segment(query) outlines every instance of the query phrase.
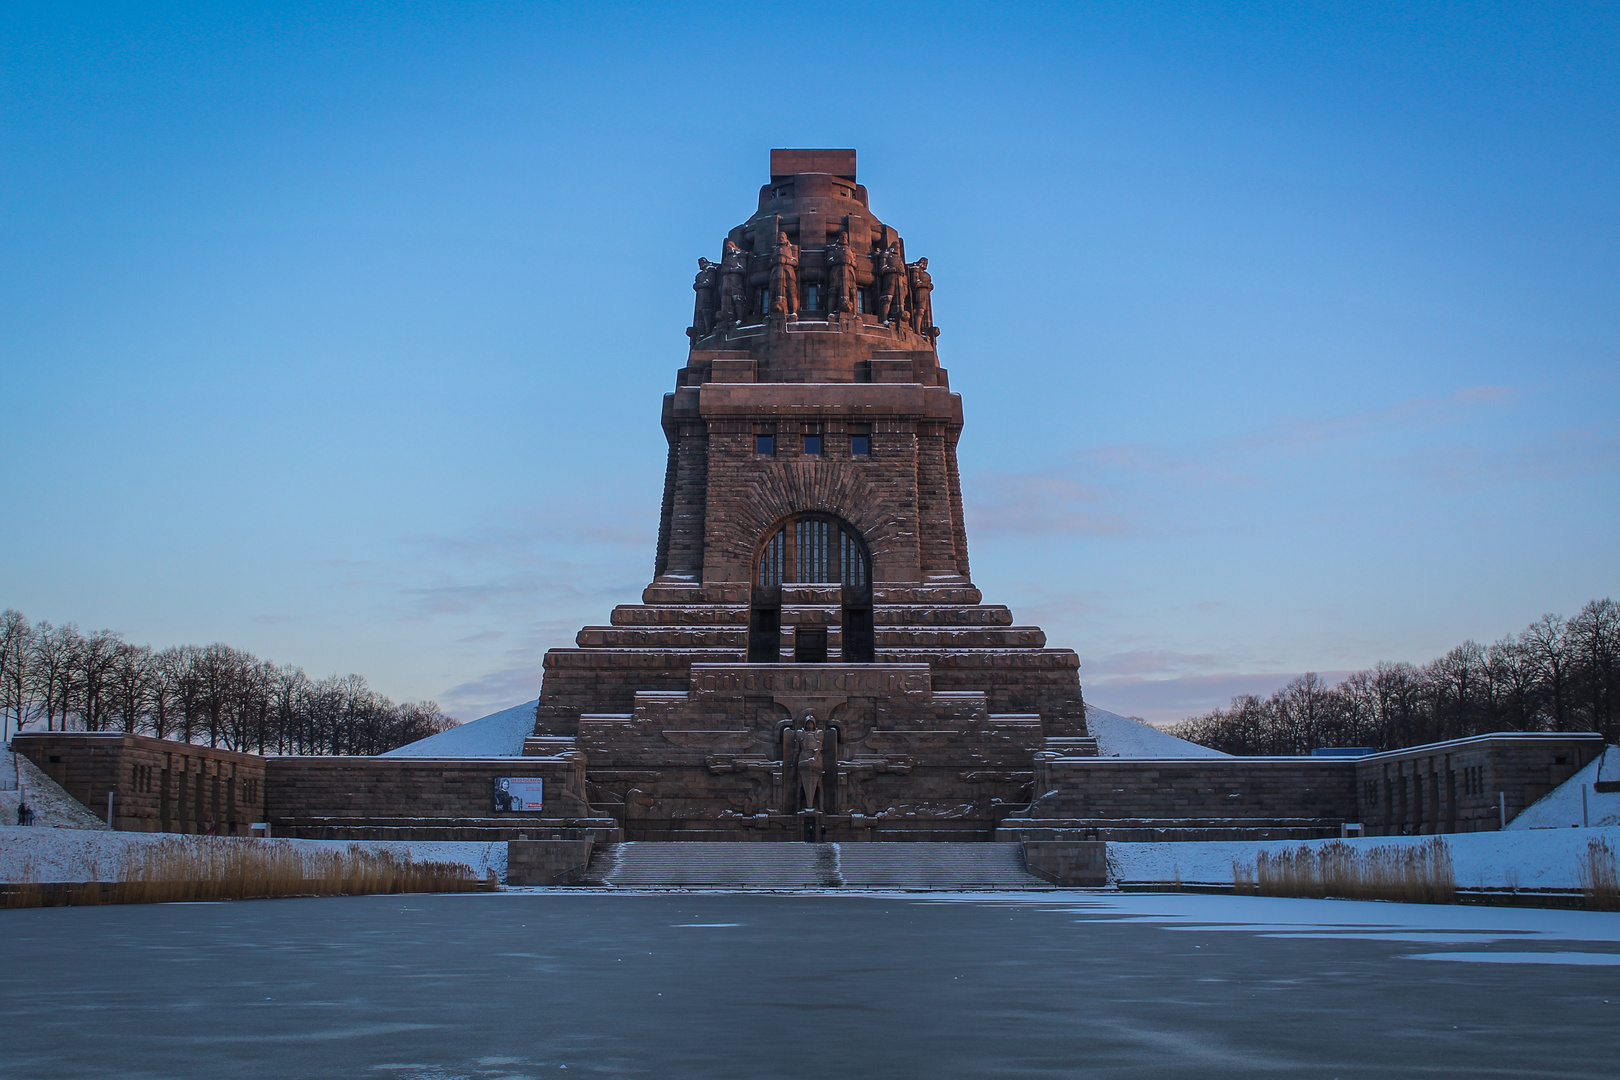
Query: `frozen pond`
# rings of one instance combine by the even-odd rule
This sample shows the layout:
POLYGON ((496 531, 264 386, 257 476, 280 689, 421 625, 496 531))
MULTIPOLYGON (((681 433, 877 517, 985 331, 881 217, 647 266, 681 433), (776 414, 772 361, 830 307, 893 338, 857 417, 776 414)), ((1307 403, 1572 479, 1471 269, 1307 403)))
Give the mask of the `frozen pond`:
POLYGON ((0 911, 0 1075, 20 1077, 365 1077, 380 1080, 570 1076, 742 1078, 1151 1077, 1612 1077, 1620 1054, 1620 914, 1175 895, 1031 894, 997 896, 539 893, 534 892, 0 911))

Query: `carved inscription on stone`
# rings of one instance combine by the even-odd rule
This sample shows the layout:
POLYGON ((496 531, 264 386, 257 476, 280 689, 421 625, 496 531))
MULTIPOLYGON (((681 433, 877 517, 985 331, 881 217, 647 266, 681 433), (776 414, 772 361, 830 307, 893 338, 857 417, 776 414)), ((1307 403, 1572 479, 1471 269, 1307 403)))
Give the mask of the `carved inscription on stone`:
POLYGON ((792 670, 747 670, 736 668, 711 668, 705 665, 693 664, 691 690, 697 694, 843 694, 882 695, 886 694, 925 695, 931 693, 931 680, 928 670, 903 670, 876 668, 841 669, 829 665, 825 670, 799 668, 792 670))

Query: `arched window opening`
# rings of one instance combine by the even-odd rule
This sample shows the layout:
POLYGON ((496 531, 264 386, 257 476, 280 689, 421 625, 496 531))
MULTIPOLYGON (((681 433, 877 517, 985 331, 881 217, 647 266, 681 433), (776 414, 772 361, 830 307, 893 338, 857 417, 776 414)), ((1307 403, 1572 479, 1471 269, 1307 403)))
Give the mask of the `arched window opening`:
POLYGON ((778 531, 766 544, 760 559, 756 578, 757 584, 763 587, 778 586, 782 583, 783 561, 783 553, 785 545, 784 532, 778 531))
POLYGON ((870 561, 861 537, 846 523, 820 515, 803 515, 789 521, 772 534, 761 547, 753 580, 758 587, 770 588, 786 584, 837 583, 857 590, 870 588, 870 561))
MULTIPOLYGON (((781 662, 781 587, 785 584, 840 584, 842 609, 839 658, 845 663, 871 663, 874 659, 871 562, 863 539, 849 524, 829 515, 803 514, 784 522, 761 545, 754 569, 748 656, 749 662, 781 662)), ((804 627, 795 633, 794 662, 815 663, 829 660, 826 628, 804 627)))

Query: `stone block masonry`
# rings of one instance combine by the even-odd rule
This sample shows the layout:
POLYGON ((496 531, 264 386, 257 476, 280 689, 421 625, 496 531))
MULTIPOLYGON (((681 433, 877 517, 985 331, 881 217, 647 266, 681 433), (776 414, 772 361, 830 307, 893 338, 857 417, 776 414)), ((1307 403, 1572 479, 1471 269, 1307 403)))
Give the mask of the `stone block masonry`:
POLYGON ((1365 835, 1426 835, 1498 829, 1597 756, 1604 744, 1597 733, 1498 733, 1355 758, 1328 757, 1155 759, 1069 758, 1043 755, 1035 764, 1035 788, 1041 793, 1028 808, 1002 821, 997 838, 1032 840, 1085 839, 1132 841, 1323 838, 1339 835, 1344 824, 1356 824, 1365 835))
POLYGON ((272 836, 315 839, 478 840, 587 838, 604 842, 618 839, 618 822, 593 815, 584 796, 584 761, 574 752, 548 757, 465 759, 362 757, 267 757, 118 733, 52 733, 20 733, 11 744, 89 809, 105 817, 108 791, 113 792, 113 828, 129 831, 248 835, 253 824, 267 823, 272 836), (503 776, 538 776, 546 782, 545 811, 539 815, 495 811, 493 781, 503 776))
POLYGON ((118 830, 248 836, 251 824, 264 821, 266 759, 257 755, 120 733, 27 732, 14 735, 10 749, 27 757, 71 795, 106 821, 111 793, 112 817, 108 824, 118 830))

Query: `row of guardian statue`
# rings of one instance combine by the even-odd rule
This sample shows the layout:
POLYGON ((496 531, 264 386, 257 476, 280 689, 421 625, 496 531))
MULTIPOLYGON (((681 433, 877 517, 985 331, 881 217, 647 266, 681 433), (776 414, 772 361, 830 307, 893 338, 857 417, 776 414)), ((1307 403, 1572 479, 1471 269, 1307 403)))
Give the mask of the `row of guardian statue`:
MULTIPOLYGON (((857 258, 867 258, 871 262, 874 283, 880 286, 874 313, 885 326, 908 326, 913 332, 931 338, 939 336, 932 319, 931 293, 933 286, 926 257, 906 264, 897 243, 863 256, 851 250, 846 236, 842 231, 831 238, 825 250, 825 313, 830 316, 854 315, 860 312, 857 258)), ((726 239, 720 264, 701 257, 693 287, 696 295, 693 325, 688 332, 695 340, 745 322, 753 312, 748 289, 748 255, 732 239, 726 239)), ((800 314, 799 247, 782 231, 770 253, 769 291, 761 315, 779 315, 796 320, 800 314)))

